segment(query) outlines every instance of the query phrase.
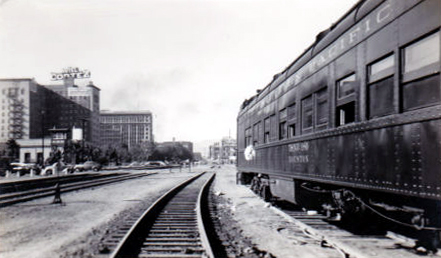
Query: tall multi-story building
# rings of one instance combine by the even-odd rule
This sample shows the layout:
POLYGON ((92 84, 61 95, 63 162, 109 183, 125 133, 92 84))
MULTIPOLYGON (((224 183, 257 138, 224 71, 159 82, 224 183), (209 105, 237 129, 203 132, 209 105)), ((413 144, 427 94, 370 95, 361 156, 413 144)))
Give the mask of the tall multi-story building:
POLYGON ((42 93, 37 84, 32 78, 23 78, 21 79, 0 79, 0 99, 1 105, 0 128, 0 142, 5 142, 9 139, 26 139, 38 137, 41 137, 42 131, 42 127, 31 126, 31 124, 41 124, 44 107, 43 102, 42 93))
POLYGON ((100 142, 100 146, 119 145, 126 144, 129 149, 134 148, 132 147, 143 145, 142 143, 153 142, 152 123, 152 113, 149 111, 111 111, 103 110, 100 114, 100 129, 101 133, 100 142))
POLYGON ((209 146, 209 158, 213 160, 220 160, 221 155, 221 151, 220 142, 216 142, 209 146))
POLYGON ((47 88, 55 92, 64 97, 69 99, 78 104, 90 110, 91 114, 89 118, 84 118, 83 123, 86 123, 90 125, 90 129, 91 141, 94 145, 98 145, 100 142, 100 127, 99 123, 100 109, 100 89, 96 86, 90 81, 88 85, 81 87, 74 84, 74 77, 69 77, 64 79, 64 83, 61 85, 46 85, 47 88))
MULTIPOLYGON (((72 127, 83 128, 84 130, 83 134, 86 141, 92 141, 91 125, 83 122, 91 119, 91 111, 75 102, 60 95, 35 82, 35 80, 30 78, 16 78, 14 79, 0 79, 0 101, 1 105, 0 124, 0 142, 5 142, 9 139, 22 140, 50 138, 51 133, 50 129, 59 128, 71 129, 72 127)), ((30 157, 33 161, 43 158, 42 150, 36 153, 37 157, 30 157)), ((46 158, 48 154, 45 149, 44 156, 46 158)))

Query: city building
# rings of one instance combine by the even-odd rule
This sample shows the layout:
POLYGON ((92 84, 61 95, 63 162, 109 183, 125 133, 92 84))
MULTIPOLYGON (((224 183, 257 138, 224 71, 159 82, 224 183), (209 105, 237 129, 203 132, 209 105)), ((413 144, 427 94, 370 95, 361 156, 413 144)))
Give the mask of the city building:
POLYGON ((209 159, 214 160, 224 164, 233 164, 236 162, 236 158, 237 144, 236 140, 230 137, 223 137, 220 142, 216 142, 209 146, 209 159))
POLYGON ((100 129, 101 133, 100 140, 100 146, 104 147, 107 146, 120 146, 125 144, 130 149, 136 146, 142 146, 144 143, 153 142, 152 121, 152 115, 150 111, 113 111, 103 110, 100 114, 100 129))
POLYGON ((209 158, 212 160, 220 160, 221 153, 220 142, 216 142, 209 146, 209 158))
POLYGON ((84 140, 88 141, 92 141, 91 126, 87 121, 91 120, 91 111, 79 104, 56 93, 37 83, 31 78, 16 78, 12 79, 0 79, 0 101, 1 105, 0 124, 0 142, 5 142, 9 139, 20 140, 26 140, 35 139, 32 141, 23 141, 21 142, 29 148, 35 147, 36 149, 28 152, 29 154, 23 153, 23 157, 33 162, 41 162, 42 158, 46 159, 49 155, 44 142, 44 138, 51 138, 51 130, 55 128, 65 128, 70 129, 74 127, 83 129, 84 140), (45 149, 44 156, 42 149, 45 149), (41 145, 37 144, 41 141, 41 145))
MULTIPOLYGON (((75 77, 71 76, 62 77, 63 81, 63 84, 57 85, 44 85, 49 89, 57 93, 65 98, 69 99, 78 104, 90 110, 92 115, 87 119, 82 122, 90 124, 90 138, 93 145, 100 145, 100 126, 99 122, 100 110, 100 89, 96 86, 95 86, 91 80, 86 86, 78 86, 74 84, 75 77)), ((78 68, 69 68, 66 70, 72 69, 72 72, 79 72, 78 68)), ((68 72, 63 74, 69 74, 68 72)))
POLYGON ((221 162, 226 164, 227 163, 231 164, 236 162, 236 158, 237 144, 235 139, 228 137, 224 137, 221 141, 221 157, 220 155, 221 162))

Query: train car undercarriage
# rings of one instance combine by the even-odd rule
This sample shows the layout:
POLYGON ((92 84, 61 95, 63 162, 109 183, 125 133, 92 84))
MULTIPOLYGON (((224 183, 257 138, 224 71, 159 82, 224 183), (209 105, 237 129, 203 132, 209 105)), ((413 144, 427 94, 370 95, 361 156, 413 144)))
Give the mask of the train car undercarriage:
POLYGON ((441 202, 434 200, 429 200, 410 196, 405 198, 399 195, 369 190, 355 189, 310 181, 291 179, 292 189, 287 190, 286 183, 283 192, 293 193, 293 196, 279 196, 277 189, 281 187, 279 178, 274 179, 268 175, 257 173, 239 173, 237 175, 237 184, 249 185, 251 190, 268 202, 273 202, 279 200, 284 200, 308 210, 313 210, 327 216, 328 220, 357 227, 356 230, 369 231, 374 227, 396 232, 418 240, 414 248, 422 247, 431 252, 435 253, 441 246, 441 218, 437 215, 441 209, 441 202), (370 223, 354 223, 354 221, 365 221, 370 223), (274 187, 277 182, 279 187, 274 187))

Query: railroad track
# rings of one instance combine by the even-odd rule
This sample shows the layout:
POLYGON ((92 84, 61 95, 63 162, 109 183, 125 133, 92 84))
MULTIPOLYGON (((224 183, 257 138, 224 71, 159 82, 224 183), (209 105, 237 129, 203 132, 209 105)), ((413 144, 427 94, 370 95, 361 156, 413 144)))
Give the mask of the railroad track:
MULTIPOLYGON (((205 226, 208 219, 208 212, 200 212, 208 210, 207 203, 207 198, 209 190, 209 185, 214 178, 214 174, 210 173, 201 173, 172 189, 155 202, 133 225, 124 236, 120 233, 115 234, 114 241, 119 243, 112 251, 111 258, 126 257, 180 257, 184 258, 207 257, 214 257, 210 244, 211 241, 205 232, 205 226)), ((128 226, 123 226, 122 231, 126 230, 128 226)))
MULTIPOLYGON (((294 210, 283 208, 272 207, 276 212, 297 225, 304 233, 310 237, 321 241, 322 245, 334 248, 340 252, 342 257, 351 258, 404 257, 408 258, 417 257, 421 258, 424 253, 418 251, 413 248, 415 244, 414 240, 402 236, 391 232, 384 234, 374 235, 370 234, 360 235, 354 234, 331 223, 326 220, 326 216, 319 214, 309 214, 305 211, 294 210)), ((441 257, 439 253, 430 256, 441 257)), ((353 223, 364 223, 362 221, 353 221, 353 223)), ((363 221, 368 224, 370 221, 363 221)))
POLYGON ((78 190, 102 185, 108 184, 141 177, 150 175, 156 173, 154 172, 150 173, 122 174, 114 174, 103 178, 99 178, 91 177, 90 180, 77 182, 70 182, 64 178, 60 177, 60 181, 54 180, 52 186, 49 186, 45 183, 43 188, 38 188, 38 184, 34 185, 34 188, 32 189, 10 193, 0 194, 0 207, 3 207, 18 203, 24 202, 35 199, 54 195, 57 182, 59 182, 60 186, 60 193, 78 190))

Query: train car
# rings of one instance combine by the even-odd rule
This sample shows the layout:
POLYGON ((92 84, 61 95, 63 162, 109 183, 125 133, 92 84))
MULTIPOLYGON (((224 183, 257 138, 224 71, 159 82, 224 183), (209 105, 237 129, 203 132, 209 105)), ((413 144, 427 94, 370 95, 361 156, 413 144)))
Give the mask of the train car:
POLYGON ((237 120, 238 147, 237 174, 238 182, 251 185, 252 189, 267 199, 275 197, 322 210, 331 216, 349 214, 368 208, 394 223, 418 229, 422 240, 425 235, 434 251, 439 246, 441 223, 441 112, 440 52, 441 0, 365 0, 357 3, 330 28, 318 34, 315 42, 283 71, 275 76, 269 84, 252 97, 243 102, 237 120))

